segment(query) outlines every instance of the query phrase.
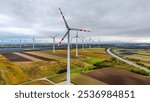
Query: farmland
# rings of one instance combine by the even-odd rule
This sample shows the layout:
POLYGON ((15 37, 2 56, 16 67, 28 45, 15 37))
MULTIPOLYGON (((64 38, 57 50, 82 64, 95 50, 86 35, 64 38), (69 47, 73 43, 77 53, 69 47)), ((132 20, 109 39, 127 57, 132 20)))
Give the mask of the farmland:
MULTIPOLYGON (((0 55, 0 68, 1 66, 0 75, 1 75, 0 80, 0 84, 15 84, 36 85, 48 85, 57 84, 66 81, 66 50, 58 50, 54 53, 50 50, 45 50, 41 51, 33 51, 21 52, 5 53, 0 55)), ((91 48, 89 49, 87 48, 84 50, 79 49, 79 55, 77 58, 75 55, 75 49, 71 49, 71 82, 76 85, 98 85, 117 84, 115 85, 122 84, 141 84, 140 82, 146 82, 144 83, 143 84, 148 84, 147 82, 149 82, 149 73, 143 72, 139 69, 135 67, 131 66, 112 58, 105 52, 105 48, 91 48), (125 83, 122 82, 118 83, 112 80, 114 82, 108 82, 109 80, 104 78, 104 75, 106 78, 117 77, 123 77, 119 75, 114 77, 115 76, 109 73, 120 73, 128 78, 132 78, 133 79, 131 82, 127 80, 125 83), (105 70, 105 68, 107 68, 110 70, 105 70), (108 74, 108 76, 103 74, 108 74), (94 76, 92 75, 96 75, 96 77, 94 76), (134 82, 136 83, 132 83, 132 81, 134 82)))
POLYGON ((30 80, 29 79, 29 77, 16 65, 12 62, 11 62, 2 55, 0 55, 0 77, 1 81, 0 79, 0 84, 16 84, 26 81, 30 80))
POLYGON ((148 68, 150 69, 150 50, 138 49, 114 49, 113 51, 120 56, 124 57, 125 58, 138 64, 148 68))
POLYGON ((146 78, 139 76, 141 75, 134 74, 130 72, 119 70, 121 69, 111 68, 107 68, 109 69, 105 68, 107 69, 96 70, 85 73, 84 74, 88 76, 92 76, 91 77, 96 79, 99 80, 100 80, 108 84, 113 85, 145 85, 143 84, 148 85, 150 84, 150 80, 146 78))

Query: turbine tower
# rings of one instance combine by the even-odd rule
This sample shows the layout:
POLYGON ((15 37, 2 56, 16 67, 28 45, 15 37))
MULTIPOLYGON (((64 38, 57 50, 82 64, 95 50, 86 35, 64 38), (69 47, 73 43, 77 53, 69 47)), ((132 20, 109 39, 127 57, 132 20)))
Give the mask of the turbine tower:
POLYGON ((26 40, 23 40, 23 44, 24 42, 23 46, 26 46, 26 40))
POLYGON ((71 42, 70 45, 72 49, 73 47, 73 38, 71 38, 71 42))
POLYGON ((34 50, 35 48, 35 37, 33 37, 32 41, 33 39, 33 43, 32 46, 34 50))
POLYGON ((84 50, 84 41, 86 37, 82 36, 81 35, 82 40, 81 38, 82 42, 82 50, 84 50))
POLYGON ((91 38, 89 36, 89 48, 91 48, 91 38))
POLYGON ((78 30, 77 33, 75 37, 72 38, 76 38, 76 57, 78 57, 78 38, 80 38, 78 35, 78 30))
POLYGON ((100 49, 100 37, 98 41, 99 47, 100 49))
POLYGON ((4 41, 5 40, 1 39, 1 46, 4 47, 4 41))
POLYGON ((57 35, 53 36, 49 36, 53 39, 53 53, 55 53, 55 40, 57 36, 57 35))
POLYGON ((67 29, 67 32, 66 33, 61 40, 58 45, 59 46, 67 35, 68 39, 66 40, 68 40, 67 51, 67 79, 66 84, 69 85, 71 84, 70 73, 70 32, 71 30, 78 31, 90 32, 91 31, 81 29, 71 28, 69 26, 67 23, 67 22, 60 8, 59 9, 59 10, 64 21, 65 25, 67 29))
POLYGON ((11 48, 12 46, 12 39, 11 41, 11 48))
POLYGON ((21 38, 20 41, 20 48, 22 48, 21 42, 21 38))

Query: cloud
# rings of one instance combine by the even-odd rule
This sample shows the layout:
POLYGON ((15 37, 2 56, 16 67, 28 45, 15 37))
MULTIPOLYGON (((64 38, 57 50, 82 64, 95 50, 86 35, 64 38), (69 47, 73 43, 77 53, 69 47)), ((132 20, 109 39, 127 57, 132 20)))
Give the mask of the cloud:
MULTIPOLYGON (((46 37, 53 34, 59 34, 59 37, 62 37, 66 30, 64 23, 60 16, 58 9, 58 7, 61 7, 68 22, 69 26, 77 28, 83 28, 88 29, 92 31, 91 33, 84 33, 80 32, 79 34, 86 36, 97 37, 107 38, 108 37, 113 40, 116 36, 116 41, 120 37, 125 38, 124 40, 128 40, 126 38, 129 38, 129 40, 132 38, 139 40, 141 38, 146 38, 150 37, 150 25, 149 21, 150 15, 150 5, 149 7, 150 1, 148 0, 94 0, 96 1, 90 0, 68 0, 70 1, 62 0, 0 0, 0 33, 1 37, 10 36, 10 38, 20 36, 24 37, 25 36, 37 36, 39 37, 44 36, 46 37), (11 35, 5 35, 9 33, 11 35)), ((74 36, 75 32, 72 32, 72 36, 74 36)))

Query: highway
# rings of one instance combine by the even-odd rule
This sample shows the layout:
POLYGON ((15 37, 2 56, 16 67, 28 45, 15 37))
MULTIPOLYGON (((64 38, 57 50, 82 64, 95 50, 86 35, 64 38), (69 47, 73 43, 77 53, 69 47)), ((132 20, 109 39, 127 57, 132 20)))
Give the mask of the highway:
POLYGON ((122 58, 116 55, 110 51, 112 49, 110 48, 109 48, 106 50, 107 54, 111 55, 113 57, 117 58, 119 60, 128 64, 136 67, 146 71, 146 72, 150 72, 150 70, 149 70, 146 68, 142 66, 136 64, 132 62, 122 58))

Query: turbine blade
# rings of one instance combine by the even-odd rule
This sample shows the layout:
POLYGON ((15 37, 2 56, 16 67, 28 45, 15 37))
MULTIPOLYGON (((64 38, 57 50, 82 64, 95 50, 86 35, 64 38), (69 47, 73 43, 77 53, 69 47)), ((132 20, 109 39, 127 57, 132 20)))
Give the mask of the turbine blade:
POLYGON ((70 30, 80 31, 87 32, 91 32, 88 30, 82 29, 70 28, 70 30))
POLYGON ((63 14, 63 13, 59 7, 59 10, 64 21, 67 29, 69 29, 69 27, 65 18, 63 14))
POLYGON ((64 39, 68 34, 69 30, 68 30, 61 40, 58 44, 57 46, 61 46, 60 45, 64 39))

